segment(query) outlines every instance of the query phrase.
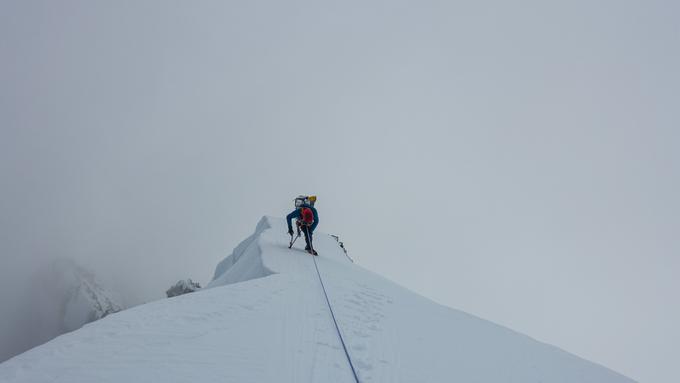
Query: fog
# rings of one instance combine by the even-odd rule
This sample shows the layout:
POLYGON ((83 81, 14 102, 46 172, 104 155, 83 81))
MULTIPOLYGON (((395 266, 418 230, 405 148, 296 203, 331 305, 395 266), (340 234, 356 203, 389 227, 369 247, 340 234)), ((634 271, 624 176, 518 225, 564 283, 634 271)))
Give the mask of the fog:
POLYGON ((253 230, 261 215, 287 215, 297 194, 318 194, 319 230, 340 235, 356 262, 443 304, 489 319, 645 382, 680 381, 674 362, 680 359, 679 258, 680 196, 680 54, 679 5, 662 1, 496 2, 471 5, 436 1, 347 2, 89 1, 9 1, 0 2, 0 345, 0 361, 42 341, 31 318, 42 305, 29 295, 36 269, 57 257, 69 257, 91 270, 130 305, 162 298, 164 291, 181 277, 208 282, 216 264, 253 230))

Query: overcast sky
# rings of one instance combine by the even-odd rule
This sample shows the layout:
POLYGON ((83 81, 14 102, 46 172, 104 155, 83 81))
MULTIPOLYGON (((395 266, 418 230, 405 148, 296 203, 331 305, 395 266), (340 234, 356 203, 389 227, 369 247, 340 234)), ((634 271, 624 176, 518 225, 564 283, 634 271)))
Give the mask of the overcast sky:
POLYGON ((216 264, 253 230, 261 215, 287 215, 297 194, 317 194, 321 231, 339 234, 358 263, 440 303, 486 318, 647 383, 680 381, 677 363, 680 358, 680 201, 680 5, 664 1, 463 2, 443 1, 58 1, 0 0, 0 308, 0 337, 15 332, 12 318, 22 304, 21 292, 37 265, 56 257, 74 257, 132 304, 159 298, 177 279, 190 277, 205 284, 216 264))

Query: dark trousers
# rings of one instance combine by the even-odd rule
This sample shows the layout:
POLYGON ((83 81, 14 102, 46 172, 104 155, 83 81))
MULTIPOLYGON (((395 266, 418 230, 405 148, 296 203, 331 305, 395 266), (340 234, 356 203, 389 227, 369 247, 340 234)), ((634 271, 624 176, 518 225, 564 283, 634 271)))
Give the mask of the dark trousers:
POLYGON ((306 245, 307 250, 312 248, 312 241, 313 231, 310 226, 308 226, 299 223, 298 225, 300 230, 304 233, 306 245))

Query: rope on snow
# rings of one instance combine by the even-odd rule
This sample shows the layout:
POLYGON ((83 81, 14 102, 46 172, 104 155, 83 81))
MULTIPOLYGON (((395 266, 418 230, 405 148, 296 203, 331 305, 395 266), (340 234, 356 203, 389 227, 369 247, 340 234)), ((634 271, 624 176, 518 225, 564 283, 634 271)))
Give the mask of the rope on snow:
POLYGON ((327 304, 339 338, 341 342, 342 346, 350 367, 352 371, 356 383, 360 383, 357 373, 353 364, 340 329, 330 302, 328 296, 326 289, 321 276, 315 256, 312 256, 317 274, 326 300, 327 304))

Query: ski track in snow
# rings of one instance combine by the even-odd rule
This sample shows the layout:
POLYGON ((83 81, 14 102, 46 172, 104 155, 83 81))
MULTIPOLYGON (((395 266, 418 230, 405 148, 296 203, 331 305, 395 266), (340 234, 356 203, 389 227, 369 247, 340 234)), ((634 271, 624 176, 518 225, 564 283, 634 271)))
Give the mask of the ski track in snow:
MULTIPOLYGON (((0 382, 184 382, 200 380, 206 382, 355 382, 332 320, 311 256, 305 252, 289 250, 285 224, 282 219, 265 217, 259 223, 255 233, 244 241, 217 267, 215 279, 200 292, 154 302, 116 313, 13 358, 0 365, 0 382)), ((319 233, 315 235, 316 261, 348 351, 361 382, 507 382, 608 383, 633 381, 612 371, 492 323, 434 303, 350 262, 336 241, 330 236, 319 233)))

